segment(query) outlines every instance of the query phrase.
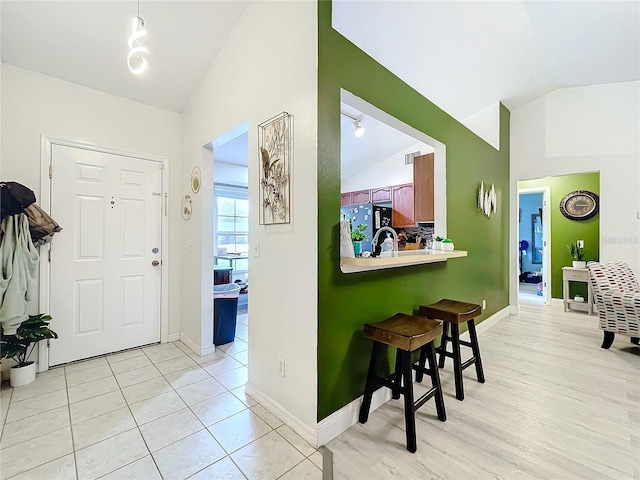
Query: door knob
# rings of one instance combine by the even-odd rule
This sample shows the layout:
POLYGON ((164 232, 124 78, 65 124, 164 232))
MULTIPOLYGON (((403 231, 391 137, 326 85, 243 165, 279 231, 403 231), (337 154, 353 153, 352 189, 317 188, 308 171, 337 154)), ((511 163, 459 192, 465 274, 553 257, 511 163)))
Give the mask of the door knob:
POLYGON ((161 263, 159 261, 155 260, 153 260, 152 263, 153 266, 157 266, 161 263))

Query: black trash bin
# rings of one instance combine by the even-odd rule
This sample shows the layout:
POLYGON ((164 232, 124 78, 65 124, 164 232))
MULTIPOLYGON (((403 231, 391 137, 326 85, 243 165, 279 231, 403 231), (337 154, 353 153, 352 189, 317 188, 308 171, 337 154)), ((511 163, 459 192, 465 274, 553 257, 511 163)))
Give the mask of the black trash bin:
POLYGON ((214 285, 214 345, 223 345, 231 342, 235 339, 237 309, 240 287, 235 284, 231 283, 227 284, 214 285))

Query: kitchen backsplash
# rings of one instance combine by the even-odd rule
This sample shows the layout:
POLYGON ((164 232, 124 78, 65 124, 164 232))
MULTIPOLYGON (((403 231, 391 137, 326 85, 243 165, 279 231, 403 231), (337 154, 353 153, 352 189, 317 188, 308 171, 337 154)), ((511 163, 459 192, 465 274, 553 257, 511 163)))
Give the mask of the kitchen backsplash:
POLYGON ((399 228, 397 231, 398 235, 399 247, 403 247, 407 243, 418 243, 418 239, 420 239, 421 246, 424 247, 426 243, 426 241, 432 238, 434 233, 434 226, 422 227, 417 227, 411 227, 399 228))

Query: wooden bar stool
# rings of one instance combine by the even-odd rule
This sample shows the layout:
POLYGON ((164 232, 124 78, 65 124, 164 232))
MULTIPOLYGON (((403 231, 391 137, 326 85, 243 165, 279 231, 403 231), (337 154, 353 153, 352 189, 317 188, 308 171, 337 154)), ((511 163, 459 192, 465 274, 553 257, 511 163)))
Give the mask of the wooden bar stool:
MULTIPOLYGON (((441 344, 436 350, 439 354, 439 368, 444 367, 446 357, 453 357, 456 395, 457 400, 464 400, 463 379, 462 371, 471 365, 475 365, 477 379, 479 383, 484 383, 485 379, 481 359, 475 326, 475 318, 483 312, 480 305, 472 304, 453 300, 443 299, 436 303, 419 307, 419 315, 444 321, 441 344), (459 340, 459 324, 467 322, 471 342, 459 340), (473 356, 462 364, 460 345, 471 347, 473 356), (448 341, 452 341, 453 353, 446 351, 448 341), (448 335, 450 325, 451 335, 448 335)), ((418 367, 425 365, 425 355, 421 354, 418 367)), ((415 380, 419 382, 423 379, 419 369, 415 380)))
POLYGON ((374 341, 359 419, 360 423, 367 423, 373 393, 382 386, 390 387, 394 400, 404 394, 404 403, 407 449, 414 454, 416 449, 415 411, 434 396, 439 420, 446 421, 446 415, 433 342, 442 332, 442 324, 435 320, 398 313, 392 317, 380 322, 364 325, 364 336, 374 341), (396 347, 396 360, 395 371, 386 377, 381 377, 376 374, 376 365, 384 344, 396 347), (414 402, 412 369, 428 374, 432 381, 432 388, 414 402), (410 353, 418 349, 425 352, 425 358, 429 363, 429 369, 425 368, 425 361, 419 366, 413 366, 410 353))

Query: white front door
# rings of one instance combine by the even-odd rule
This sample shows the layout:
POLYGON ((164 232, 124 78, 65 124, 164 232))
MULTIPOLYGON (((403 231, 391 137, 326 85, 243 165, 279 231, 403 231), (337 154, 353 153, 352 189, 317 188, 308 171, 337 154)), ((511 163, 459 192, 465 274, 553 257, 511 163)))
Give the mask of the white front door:
POLYGON ((51 247, 50 309, 51 327, 60 337, 50 343, 49 365, 55 365, 141 345, 160 341, 161 282, 162 278, 160 263, 162 256, 161 246, 162 171, 160 162, 60 145, 52 145, 51 215, 64 229, 54 237, 51 247))

